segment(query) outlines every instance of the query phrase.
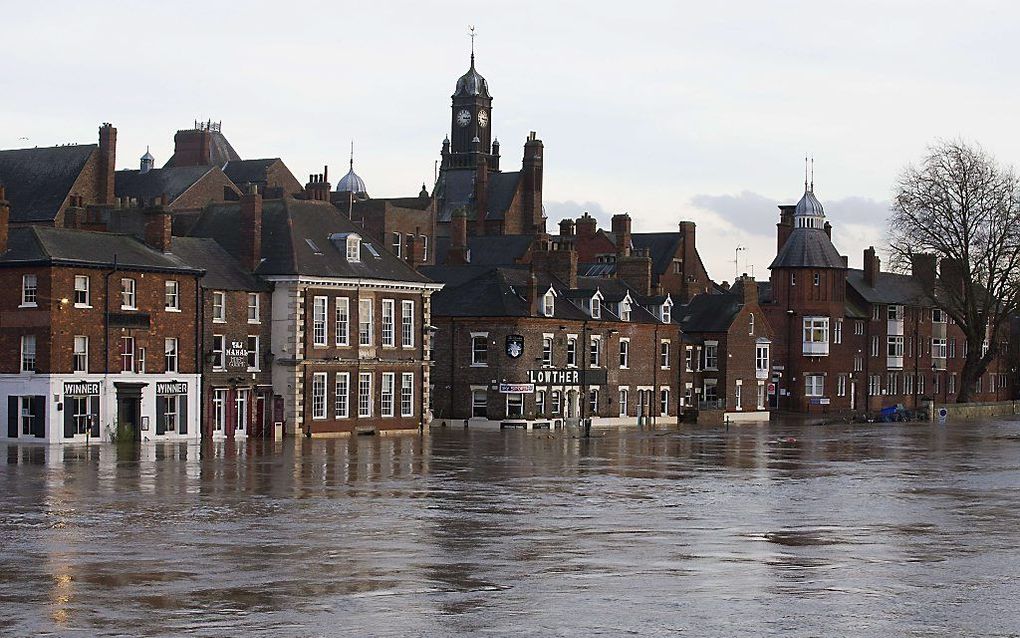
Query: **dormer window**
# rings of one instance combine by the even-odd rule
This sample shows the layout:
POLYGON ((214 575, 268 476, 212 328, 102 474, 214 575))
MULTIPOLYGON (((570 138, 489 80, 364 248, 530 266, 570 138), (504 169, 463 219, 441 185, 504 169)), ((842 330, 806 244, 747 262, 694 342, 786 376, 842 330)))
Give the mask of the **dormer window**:
POLYGON ((555 307, 555 296, 552 290, 550 290, 544 295, 543 302, 543 315, 547 317, 551 317, 554 315, 555 307))
POLYGON ((660 315, 662 323, 671 323, 671 307, 668 303, 664 303, 661 307, 660 315))
POLYGON ((349 262, 356 262, 360 261, 360 237, 353 234, 347 237, 346 242, 346 257, 349 262))
POLYGON ((601 318, 601 303, 600 298, 596 296, 590 300, 590 317, 597 319, 601 318))
POLYGON ((619 312, 619 316, 622 321, 631 321, 631 308, 629 303, 625 300, 620 302, 618 306, 619 312))

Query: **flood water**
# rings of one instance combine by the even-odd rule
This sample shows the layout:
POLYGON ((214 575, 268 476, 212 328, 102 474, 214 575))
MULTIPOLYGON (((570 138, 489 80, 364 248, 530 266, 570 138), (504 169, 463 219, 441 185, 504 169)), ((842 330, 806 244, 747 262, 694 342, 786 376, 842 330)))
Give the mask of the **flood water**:
POLYGON ((1020 636, 1020 421, 969 425, 780 426, 701 430, 599 432, 587 441, 564 433, 435 430, 424 435, 207 446, 52 448, 0 447, 0 635, 391 636, 1020 636))

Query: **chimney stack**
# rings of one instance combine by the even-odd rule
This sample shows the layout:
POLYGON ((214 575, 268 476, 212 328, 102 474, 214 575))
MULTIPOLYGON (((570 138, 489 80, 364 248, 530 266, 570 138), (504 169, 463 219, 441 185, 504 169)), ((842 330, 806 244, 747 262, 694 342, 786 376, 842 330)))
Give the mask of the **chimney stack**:
POLYGON ((782 250, 793 230, 793 217, 795 209, 795 205, 779 205, 780 213, 780 220, 777 224, 777 253, 782 250))
POLYGON ((453 211, 451 218, 451 229, 450 246, 447 261, 450 265, 460 265, 469 263, 470 257, 467 245, 467 212, 462 208, 453 211))
POLYGON ((755 305, 758 303, 758 291, 757 284, 754 278, 747 275, 748 274, 744 272, 740 281, 744 306, 755 305))
POLYGON ((866 284, 873 287, 877 281, 877 277, 880 271, 880 259, 877 255, 873 246, 871 246, 864 251, 864 280, 866 284))
POLYGON ((8 247, 9 229, 9 214, 10 212, 9 203, 6 199, 5 187, 0 184, 0 253, 6 252, 8 247))
POLYGON ((526 294, 529 308, 529 316, 537 316, 539 307, 538 296, 538 287, 537 278, 533 268, 529 275, 526 294))
POLYGON ((613 215, 611 222, 611 227, 616 240, 616 250, 618 258, 629 256, 631 251, 631 217, 626 213, 613 215))
POLYGON ((543 207, 543 163, 544 147, 542 142, 534 131, 531 131, 524 146, 524 154, 521 173, 522 183, 522 201, 521 205, 522 223, 525 232, 533 234, 544 233, 546 229, 543 207))
POLYGON ((170 252, 172 239, 172 221, 170 212, 166 210, 166 195, 164 194, 154 200, 152 204, 145 212, 146 217, 145 230, 145 243, 154 249, 164 253, 170 252))
POLYGON ((241 246, 241 253, 238 257, 241 264, 244 268, 252 272, 256 270, 261 260, 263 199, 255 184, 249 184, 247 193, 241 196, 239 207, 242 239, 241 246))
POLYGON ((627 255, 622 255, 618 253, 616 265, 616 277, 624 282, 642 295, 649 295, 652 287, 652 261, 648 249, 641 249, 627 255))
POLYGON ((115 167, 117 130, 109 123, 103 123, 99 130, 99 159, 97 192, 98 204, 113 205, 115 196, 115 167))
POLYGON ((574 236, 575 232, 575 225, 574 220, 568 218, 564 218, 559 223, 560 235, 563 237, 570 237, 574 236))
POLYGON ((577 253, 571 242, 556 242, 551 245, 545 244, 535 248, 531 258, 533 271, 543 271, 559 280, 570 289, 577 288, 577 253))
POLYGON ((330 202, 330 184, 328 181, 328 166, 324 166, 324 172, 321 174, 310 174, 308 182, 305 187, 306 195, 307 199, 312 200, 330 202))
POLYGON ((918 253, 910 255, 912 276, 920 282, 927 294, 934 295, 937 263, 937 259, 936 255, 928 253, 918 253))
POLYGON ((589 239, 594 238, 597 227, 597 222, 586 210, 583 215, 576 220, 575 227, 576 236, 581 239, 589 239))

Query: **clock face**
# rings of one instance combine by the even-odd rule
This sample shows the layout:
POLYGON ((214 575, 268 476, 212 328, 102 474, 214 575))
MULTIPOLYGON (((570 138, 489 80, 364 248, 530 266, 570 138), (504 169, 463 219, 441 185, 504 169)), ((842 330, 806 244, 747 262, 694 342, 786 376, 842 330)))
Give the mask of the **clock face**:
POLYGON ((488 116, 485 110, 479 110, 477 117, 478 123, 480 127, 485 128, 488 122, 488 116))
POLYGON ((469 111, 465 109, 461 109, 457 114, 456 119, 457 124, 462 127, 466 127, 470 123, 471 119, 471 115, 469 111))

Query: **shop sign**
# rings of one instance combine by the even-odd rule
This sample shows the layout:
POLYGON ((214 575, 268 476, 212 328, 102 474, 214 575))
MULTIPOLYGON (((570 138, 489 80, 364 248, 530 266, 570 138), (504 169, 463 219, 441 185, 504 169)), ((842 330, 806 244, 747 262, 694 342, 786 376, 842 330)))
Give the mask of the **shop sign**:
POLYGON ((169 382, 156 382, 156 394, 161 395, 166 395, 187 394, 187 382, 173 381, 169 382))
POLYGON ((527 374, 528 382, 534 385, 551 385, 574 386, 586 384, 591 385, 605 385, 607 376, 604 369, 587 370, 573 369, 550 369, 529 370, 527 374))
POLYGON ((91 382, 81 381, 79 382, 64 382, 64 395, 75 396, 81 396, 98 395, 100 391, 100 382, 91 382))
POLYGON ((226 350, 225 354, 226 362, 226 367, 234 369, 247 369, 247 357, 248 353, 246 344, 240 341, 231 341, 229 346, 226 350))
POLYGON ((535 390, 535 385, 528 383, 499 383, 499 392, 502 394, 533 394, 535 390))
POLYGON ((505 347, 507 356, 513 359, 519 358, 524 353, 524 338, 522 335, 512 334, 506 336, 506 343, 505 347))

